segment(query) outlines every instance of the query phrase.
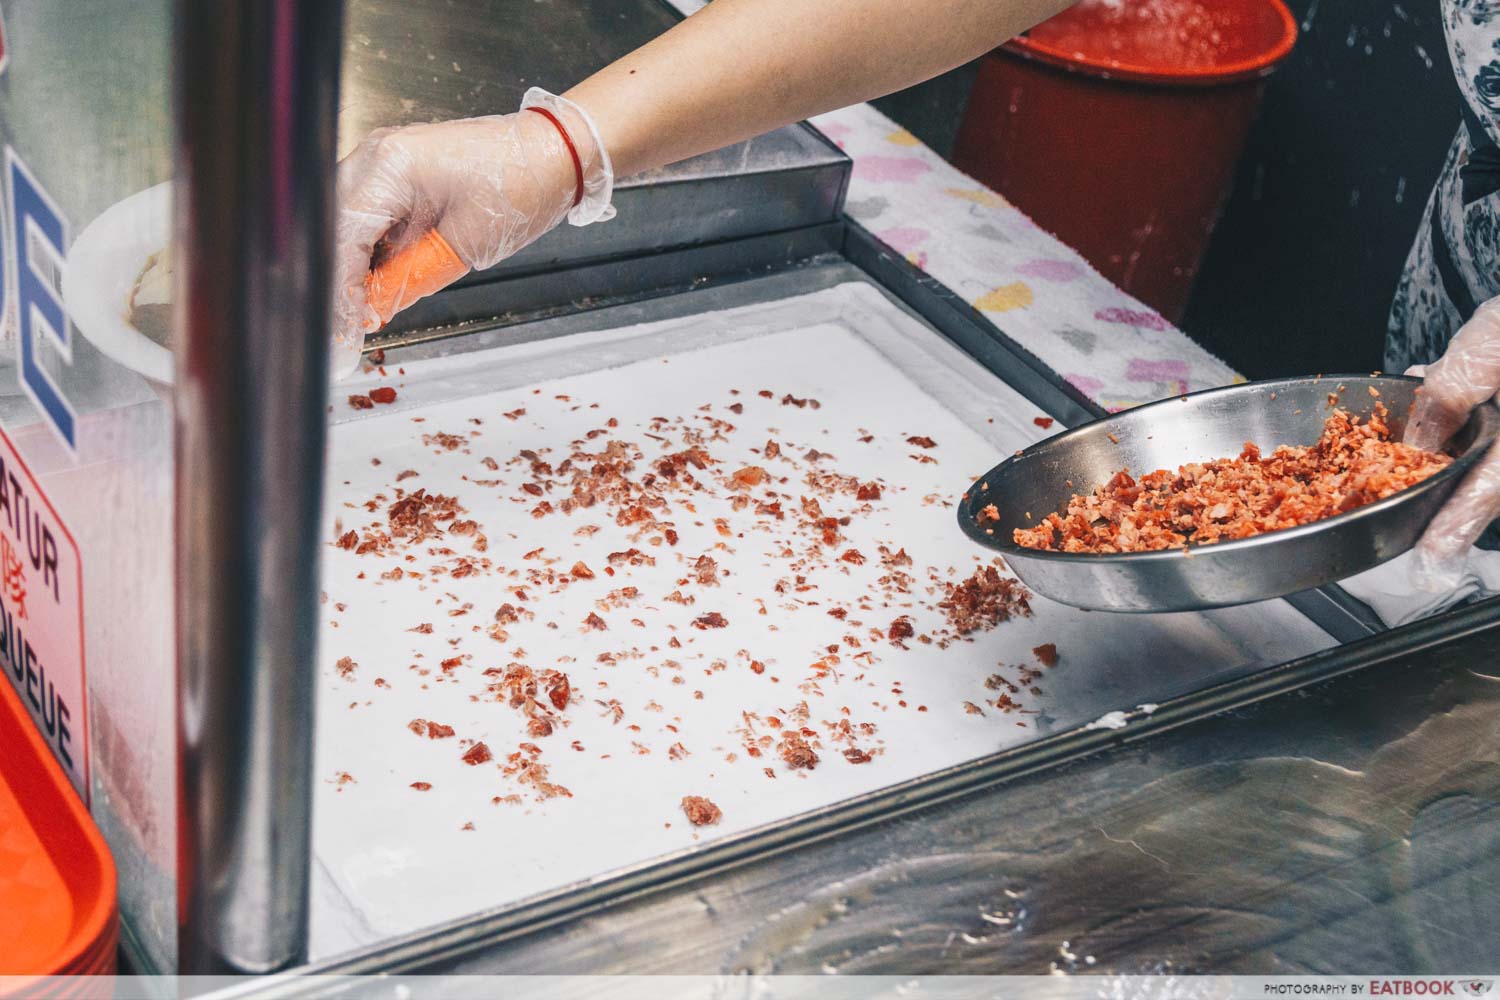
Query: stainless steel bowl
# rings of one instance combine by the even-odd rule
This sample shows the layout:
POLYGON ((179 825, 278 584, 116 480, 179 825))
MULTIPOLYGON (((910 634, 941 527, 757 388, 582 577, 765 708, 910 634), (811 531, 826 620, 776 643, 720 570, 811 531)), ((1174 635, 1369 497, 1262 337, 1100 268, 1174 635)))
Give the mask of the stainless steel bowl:
POLYGON ((1384 402, 1394 434, 1401 434, 1420 380, 1393 376, 1323 376, 1251 383, 1200 392, 1132 409, 1059 434, 1001 463, 971 487, 958 507, 958 522, 970 538, 1002 553, 1011 569, 1033 590, 1054 600, 1086 609, 1131 612, 1189 611, 1254 602, 1318 587, 1369 569, 1411 548, 1436 512, 1500 432, 1500 411, 1492 402, 1479 407, 1449 446, 1456 461, 1437 475, 1386 499, 1319 522, 1248 538, 1178 550, 1122 554, 1070 554, 1021 548, 1012 541, 1014 528, 1034 526, 1046 514, 1063 509, 1074 493, 1087 494, 1125 467, 1137 474, 1236 455, 1249 440, 1268 452, 1281 445, 1314 444, 1331 409, 1330 392, 1349 412, 1364 416, 1384 402), (1000 521, 978 525, 976 514, 991 503, 1000 511, 1000 521))

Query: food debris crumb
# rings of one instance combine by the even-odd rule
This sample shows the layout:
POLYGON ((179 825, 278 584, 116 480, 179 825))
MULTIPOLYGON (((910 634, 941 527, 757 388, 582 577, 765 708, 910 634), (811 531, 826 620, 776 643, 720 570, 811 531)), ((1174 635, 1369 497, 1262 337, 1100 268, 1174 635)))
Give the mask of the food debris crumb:
POLYGON ((359 665, 350 656, 344 656, 339 659, 336 664, 336 668, 340 676, 346 680, 351 678, 359 665))
POLYGON ((410 788, 420 791, 427 791, 433 787, 429 782, 421 781, 416 781, 411 783, 410 784, 410 788))
POLYGON ((696 560, 693 567, 695 578, 700 585, 707 586, 718 586, 718 566, 716 561, 705 553, 696 560))
MULTIPOLYGON (((571 697, 571 685, 567 675, 557 671, 548 680, 547 693, 549 701, 559 711, 566 710, 571 697)), ((542 675, 547 678, 547 671, 542 675)))
POLYGON ((485 742, 477 742, 462 755, 463 762, 472 766, 476 766, 493 760, 493 755, 485 742))
POLYGON ((818 755, 799 731, 787 730, 782 734, 779 752, 783 760, 791 770, 809 769, 815 769, 820 759, 818 755))
POLYGON ((1002 576, 994 565, 981 567, 962 582, 950 585, 946 597, 938 603, 946 616, 949 625, 957 635, 963 635, 977 630, 990 628, 1013 617, 1028 617, 1032 614, 1029 602, 1030 592, 1015 579, 1002 576))
POLYGON ((911 436, 906 439, 908 444, 928 449, 936 447, 936 443, 932 438, 925 436, 911 436))
POLYGON ((348 396, 348 403, 350 407, 356 410, 364 410, 373 409, 375 404, 369 396, 361 394, 352 394, 348 396))
POLYGON ((680 804, 683 811, 692 825, 697 826, 704 826, 717 824, 722 817, 722 810, 706 797, 689 795, 683 797, 680 804))
POLYGON ((408 723, 408 729, 420 737, 424 735, 428 738, 434 740, 454 737, 455 733, 454 727, 423 719, 417 718, 408 723))
POLYGON ((731 480, 734 485, 741 488, 747 488, 759 485, 767 478, 767 472, 760 466, 746 466, 735 471, 731 476, 731 480))
POLYGON ((1033 648, 1032 652, 1043 666, 1050 668, 1055 666, 1059 659, 1057 648, 1055 643, 1047 643, 1033 648))
POLYGON ((712 628, 725 628, 729 623, 721 613, 717 612, 710 612, 695 619, 692 624, 694 628, 701 630, 706 630, 712 628))
POLYGON ((394 388, 386 386, 374 388, 369 394, 369 397, 373 403, 384 404, 393 404, 397 398, 397 392, 394 388))
POLYGON ((1055 422, 1053 418, 1044 416, 1038 416, 1033 419, 1033 423, 1041 429, 1050 429, 1055 422))

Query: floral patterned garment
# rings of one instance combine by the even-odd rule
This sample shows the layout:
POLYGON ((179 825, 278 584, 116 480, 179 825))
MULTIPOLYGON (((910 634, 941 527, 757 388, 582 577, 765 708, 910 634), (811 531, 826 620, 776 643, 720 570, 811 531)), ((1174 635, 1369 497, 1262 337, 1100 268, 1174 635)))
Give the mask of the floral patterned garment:
POLYGON ((1385 367, 1393 372, 1436 360, 1476 305, 1500 294, 1500 0, 1441 0, 1443 21, 1449 53, 1465 103, 1464 118, 1428 204, 1392 307, 1385 352, 1385 367))

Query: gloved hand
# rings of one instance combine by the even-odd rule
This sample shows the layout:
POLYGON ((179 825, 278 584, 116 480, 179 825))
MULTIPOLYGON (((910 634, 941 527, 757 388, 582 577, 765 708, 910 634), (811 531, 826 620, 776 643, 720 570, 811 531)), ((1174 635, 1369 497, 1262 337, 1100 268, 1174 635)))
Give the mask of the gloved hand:
MULTIPOLYGON (((1456 335, 1442 358, 1430 365, 1411 369, 1407 374, 1423 374, 1424 381, 1404 436, 1406 442, 1422 449, 1439 450, 1466 421, 1471 411, 1500 391, 1500 297, 1484 303, 1456 335)), ((1468 475, 1428 527, 1415 550, 1412 565, 1413 584, 1425 591, 1449 590, 1459 585, 1469 549, 1490 522, 1500 517, 1500 446, 1495 446, 1468 475)))
POLYGON ((588 115, 574 103, 532 88, 515 114, 376 130, 339 164, 334 289, 334 376, 341 377, 356 369, 365 335, 386 322, 396 312, 474 269, 489 268, 533 241, 567 217, 575 226, 610 218, 613 175, 609 158, 588 115))

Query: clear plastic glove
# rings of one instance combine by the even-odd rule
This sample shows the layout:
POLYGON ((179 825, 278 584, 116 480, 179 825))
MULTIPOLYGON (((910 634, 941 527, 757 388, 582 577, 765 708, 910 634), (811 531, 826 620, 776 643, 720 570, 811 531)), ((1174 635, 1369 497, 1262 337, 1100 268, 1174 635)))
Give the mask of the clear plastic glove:
MULTIPOLYGON (((1456 335, 1443 357, 1433 364, 1408 370, 1425 378, 1405 434, 1405 442, 1424 449, 1439 450, 1467 420, 1471 411, 1500 392, 1500 297, 1484 303, 1456 335)), ((1490 522, 1500 517, 1500 447, 1492 447, 1480 464, 1471 471, 1425 531, 1413 554, 1412 580, 1419 589, 1434 592, 1452 589, 1462 581, 1468 550, 1490 522)))
POLYGON ((579 106, 533 87, 516 114, 376 130, 339 164, 335 275, 333 375, 343 378, 357 367, 365 335, 389 321, 394 313, 473 270, 490 267, 529 244, 566 218, 576 226, 612 217, 613 170, 593 123, 579 106))

